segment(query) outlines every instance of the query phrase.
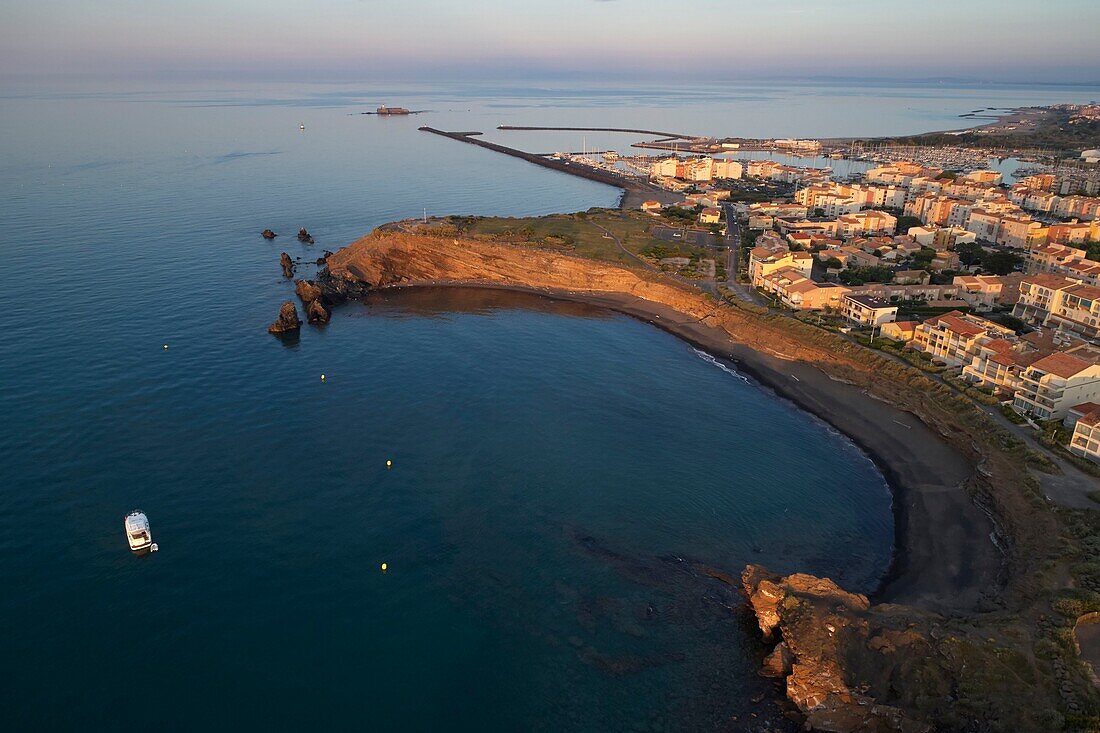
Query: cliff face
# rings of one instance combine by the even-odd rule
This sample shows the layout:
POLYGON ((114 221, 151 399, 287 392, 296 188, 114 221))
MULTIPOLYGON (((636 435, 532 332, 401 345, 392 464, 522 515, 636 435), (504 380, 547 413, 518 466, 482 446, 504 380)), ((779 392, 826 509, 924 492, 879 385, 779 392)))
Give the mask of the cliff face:
POLYGON ((765 640, 775 645, 763 663, 761 674, 785 679, 787 696, 801 710, 812 728, 820 731, 881 733, 965 730, 1043 731, 1061 729, 1062 717, 1049 706, 1050 697, 1038 688, 1027 658, 967 623, 888 604, 871 605, 865 596, 846 592, 830 580, 803 574, 781 576, 750 564, 742 574, 742 585, 765 640))
POLYGON ((578 293, 627 295, 666 306, 695 319, 701 324, 722 329, 737 341, 769 353, 781 353, 786 358, 802 358, 817 362, 826 361, 843 362, 829 353, 811 349, 796 340, 763 332, 757 327, 750 328, 742 314, 732 309, 718 309, 698 291, 652 274, 551 251, 472 239, 459 239, 398 231, 384 232, 379 231, 362 238, 327 258, 327 270, 320 279, 329 299, 358 296, 370 289, 397 285, 457 283, 518 286, 578 293))
POLYGON ((326 263, 331 280, 365 283, 374 288, 401 284, 442 282, 460 282, 523 286, 587 292, 609 292, 635 294, 659 302, 677 301, 693 294, 661 282, 647 280, 644 273, 548 251, 475 240, 463 240, 399 232, 387 233, 378 232, 367 236, 333 254, 326 263))
POLYGON ((788 697, 807 717, 807 722, 816 729, 827 731, 902 731, 920 733, 931 730, 931 725, 912 718, 895 705, 882 704, 869 695, 871 683, 854 679, 844 664, 860 652, 869 657, 876 654, 876 650, 918 647, 921 654, 927 653, 926 640, 918 633, 907 630, 900 634, 884 628, 877 628, 871 645, 870 604, 865 596, 845 592, 829 580, 803 574, 780 577, 758 566, 748 566, 742 576, 743 588, 766 641, 777 642, 765 661, 761 673, 767 676, 785 678, 788 697))

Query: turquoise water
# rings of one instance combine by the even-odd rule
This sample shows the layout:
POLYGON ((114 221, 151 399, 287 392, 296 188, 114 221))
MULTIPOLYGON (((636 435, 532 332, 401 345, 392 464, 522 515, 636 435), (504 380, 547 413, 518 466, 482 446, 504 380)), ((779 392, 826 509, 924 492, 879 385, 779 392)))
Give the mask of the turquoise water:
MULTIPOLYGON (((311 259, 386 221, 428 212, 527 215, 615 204, 618 191, 414 131, 419 124, 478 129, 507 109, 510 120, 540 121, 539 93, 360 94, 318 89, 180 90, 152 93, 10 93, 1 100, 4 154, 0 160, 5 286, 0 292, 0 588, 1 716, 11 729, 115 729, 124 723, 162 730, 347 728, 488 730, 736 729, 767 685, 755 676, 756 650, 732 589, 698 575, 694 562, 738 572, 746 562, 827 574, 857 590, 871 591, 889 563, 893 530, 888 489, 873 465, 844 438, 665 334, 621 315, 522 296, 455 290, 397 294, 337 309, 331 324, 285 344, 264 331, 292 287, 279 275, 279 251, 311 259), (125 549, 121 517, 136 506, 148 512, 161 552, 138 560, 125 549), (365 100, 450 111, 393 121, 347 114, 365 100), (291 234, 308 226, 318 244, 303 246, 291 234), (283 235, 271 245, 257 235, 267 226, 283 235)), ((606 96, 580 91, 567 108, 548 101, 558 119, 624 118, 606 96)), ((640 108, 660 126, 667 97, 640 108)))

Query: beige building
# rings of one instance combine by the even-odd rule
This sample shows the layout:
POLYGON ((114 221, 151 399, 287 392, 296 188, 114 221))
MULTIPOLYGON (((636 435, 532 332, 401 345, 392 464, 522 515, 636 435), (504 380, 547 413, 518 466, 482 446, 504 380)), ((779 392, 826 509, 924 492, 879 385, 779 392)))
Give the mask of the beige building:
POLYGON ((1096 360, 1081 358, 1071 353, 1059 352, 1039 359, 1022 372, 1012 406, 1016 411, 1040 420, 1064 419, 1071 407, 1090 401, 1100 401, 1100 364, 1096 360))
POLYGON ((1033 220, 1030 216, 978 209, 971 211, 965 228, 974 233, 978 239, 1020 249, 1025 249, 1034 244, 1046 241, 1047 231, 1040 222, 1033 220))
POLYGON ((972 276, 967 275, 963 276, 955 276, 952 282, 959 287, 958 297, 967 303, 970 308, 977 311, 987 311, 1000 304, 1007 280, 1006 276, 984 275, 972 276))
POLYGON ((940 250, 945 250, 958 244, 976 242, 977 236, 963 227, 911 227, 908 231, 908 235, 913 237, 914 241, 922 246, 940 250))
POLYGON ((721 222, 722 217, 722 213, 721 209, 715 208, 706 208, 699 214, 699 221, 703 224, 716 224, 721 222))
POLYGON ((836 220, 836 236, 843 238, 849 238, 858 236, 877 235, 893 235, 896 231, 897 217, 883 211, 871 210, 839 216, 836 220))
POLYGON ((840 310, 843 296, 849 290, 843 286, 831 283, 817 283, 808 278, 804 273, 794 268, 787 267, 775 271, 763 277, 761 289, 776 296, 785 306, 798 310, 820 310, 829 309, 840 310))
POLYGON ((1029 274, 1049 273, 1077 280, 1093 285, 1100 285, 1100 262, 1087 259, 1087 251, 1071 246, 1055 242, 1030 248, 1027 257, 1029 274))
POLYGON ((1091 340, 1100 339, 1100 287, 1050 274, 1027 275, 1021 280, 1019 300, 1013 310, 1014 315, 1034 324, 1072 332, 1091 340))
POLYGON ((763 288, 765 276, 784 268, 791 268, 808 278, 811 274, 813 263, 813 255, 808 252, 764 247, 755 247, 750 253, 748 268, 750 280, 754 287, 763 288))
POLYGON ((927 319, 916 328, 911 346, 928 354, 937 360, 950 366, 963 366, 971 363, 978 352, 978 347, 982 344, 997 338, 1010 338, 1015 336, 1012 330, 982 318, 957 311, 952 311, 943 315, 927 319))
POLYGON ((867 327, 874 327, 896 320, 898 308, 883 300, 866 295, 854 295, 849 292, 842 298, 842 314, 850 322, 867 327))
POLYGON ((1021 372, 1044 355, 1025 342, 1013 342, 1007 339, 999 338, 977 344, 976 351, 970 362, 963 367, 962 374, 963 378, 1003 394, 1013 394, 1019 386, 1021 372))
POLYGON ((914 338, 915 330, 919 323, 915 321, 894 321, 882 324, 880 334, 885 337, 905 343, 909 342, 914 338))
POLYGON ((1076 421, 1068 448, 1072 453, 1089 459, 1100 464, 1100 405, 1094 405, 1094 409, 1084 413, 1076 421))

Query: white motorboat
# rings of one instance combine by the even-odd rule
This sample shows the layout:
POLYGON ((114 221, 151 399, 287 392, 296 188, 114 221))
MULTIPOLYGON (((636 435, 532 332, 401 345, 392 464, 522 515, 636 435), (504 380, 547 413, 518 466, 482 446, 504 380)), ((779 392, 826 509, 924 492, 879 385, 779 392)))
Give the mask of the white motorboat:
POLYGON ((159 547, 152 540, 149 522, 147 516, 138 509, 125 516, 124 525, 128 542, 131 550, 136 553, 156 552, 159 547))

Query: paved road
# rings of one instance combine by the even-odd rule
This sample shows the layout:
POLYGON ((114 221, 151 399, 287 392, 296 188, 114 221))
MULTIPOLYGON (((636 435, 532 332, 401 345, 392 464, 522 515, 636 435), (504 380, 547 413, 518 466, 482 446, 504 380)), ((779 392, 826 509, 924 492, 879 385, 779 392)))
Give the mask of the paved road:
POLYGON ((729 204, 725 204, 724 208, 727 221, 726 245, 728 249, 727 256, 727 281, 724 285, 743 301, 763 306, 771 306, 770 302, 754 289, 751 284, 738 282, 738 266, 741 255, 742 240, 740 227, 729 204))

